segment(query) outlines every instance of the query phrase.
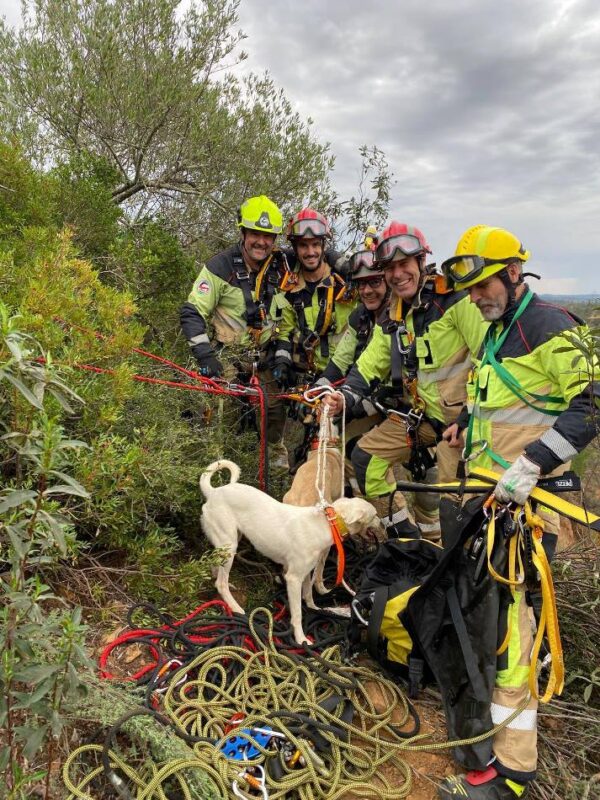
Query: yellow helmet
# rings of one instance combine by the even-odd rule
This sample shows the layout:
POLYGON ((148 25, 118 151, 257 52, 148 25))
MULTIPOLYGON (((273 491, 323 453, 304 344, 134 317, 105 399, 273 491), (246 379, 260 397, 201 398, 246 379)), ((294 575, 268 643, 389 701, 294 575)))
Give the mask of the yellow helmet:
POLYGON ((238 227, 278 235, 282 230, 282 216, 281 212, 274 202, 264 195, 260 195, 245 200, 238 212, 238 227))
POLYGON ((445 261, 442 266, 445 275, 460 289, 468 288, 490 277, 505 268, 508 263, 516 260, 524 262, 529 259, 530 253, 513 234, 502 228, 479 225, 470 228, 462 235, 457 245, 454 257, 445 261))

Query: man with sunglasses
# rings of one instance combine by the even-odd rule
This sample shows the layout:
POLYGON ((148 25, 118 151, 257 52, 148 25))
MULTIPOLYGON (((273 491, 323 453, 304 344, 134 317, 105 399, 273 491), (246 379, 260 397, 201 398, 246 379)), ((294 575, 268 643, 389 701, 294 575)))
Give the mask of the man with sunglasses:
MULTIPOLYGON (((310 208, 304 208, 290 219, 287 230, 287 237, 293 249, 297 267, 294 282, 284 294, 288 304, 283 310, 282 323, 286 330, 293 329, 292 340, 292 356, 295 369, 300 373, 315 376, 320 374, 333 354, 355 304, 349 296, 343 278, 329 265, 336 255, 325 247, 331 236, 330 227, 324 215, 310 208)), ((279 360, 276 355, 274 371, 286 366, 286 357, 283 352, 279 360)))
POLYGON ((350 257, 345 274, 347 279, 358 294, 359 303, 353 310, 348 319, 348 325, 321 377, 317 380, 317 385, 327 385, 343 379, 365 349, 375 326, 385 312, 389 294, 384 272, 374 261, 374 249, 361 249, 350 257))
MULTIPOLYGON (((375 262, 384 272, 391 294, 388 314, 382 325, 376 327, 371 340, 341 388, 350 409, 371 393, 374 385, 391 383, 391 392, 387 392, 390 406, 387 419, 362 437, 352 452, 352 462, 360 489, 378 508, 389 537, 424 537, 436 540, 440 538, 438 496, 417 494, 415 501, 415 522, 410 518, 404 497, 396 489, 391 468, 396 463, 411 463, 411 457, 427 458, 426 449, 436 445, 440 482, 455 479, 458 453, 440 438, 447 426, 454 422, 465 401, 465 388, 472 355, 478 352, 484 333, 484 322, 478 310, 470 303, 466 293, 449 292, 441 276, 426 268, 426 257, 431 251, 422 232, 413 226, 393 221, 383 233, 375 252, 375 262)), ((337 394, 326 400, 335 414, 341 412, 343 399, 337 394)))
MULTIPOLYGON (((465 289, 488 323, 483 345, 467 387, 468 407, 458 424, 449 429, 445 436, 452 447, 462 447, 461 429, 467 427, 465 452, 470 468, 485 467, 501 474, 494 492, 499 503, 523 505, 541 476, 562 474, 570 462, 596 435, 596 406, 600 392, 599 384, 590 382, 596 368, 569 341, 585 332, 582 321, 566 310, 542 301, 524 282, 523 266, 531 256, 515 235, 501 228, 479 225, 468 229, 459 240, 455 256, 443 263, 443 271, 458 289, 465 289)), ((533 640, 533 610, 539 610, 537 589, 526 593, 524 585, 516 586, 500 628, 511 632, 507 648, 498 658, 491 714, 494 725, 505 721, 525 702, 527 707, 493 737, 493 764, 481 764, 481 770, 447 778, 438 793, 441 798, 459 797, 474 800, 513 800, 528 795, 527 783, 535 778, 537 761, 537 700, 529 696, 528 680, 533 640)), ((538 505, 537 512, 544 522, 543 547, 550 559, 555 549, 559 527, 558 514, 538 505)))

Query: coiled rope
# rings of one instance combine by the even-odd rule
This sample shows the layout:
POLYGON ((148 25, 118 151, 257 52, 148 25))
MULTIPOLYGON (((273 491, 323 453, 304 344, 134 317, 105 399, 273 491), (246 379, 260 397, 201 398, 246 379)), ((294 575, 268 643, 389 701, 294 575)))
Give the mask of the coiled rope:
MULTIPOLYGON (((458 742, 418 743, 427 735, 418 734, 418 717, 399 686, 365 666, 343 663, 340 646, 327 647, 320 656, 305 647, 306 655, 283 650, 275 642, 272 617, 268 609, 258 608, 247 618, 255 652, 233 645, 209 647, 179 670, 172 672, 159 712, 147 709, 131 712, 112 726, 103 744, 87 744, 72 753, 63 767, 63 779, 71 800, 106 800, 107 781, 123 800, 167 800, 173 798, 257 798, 249 784, 258 765, 265 769, 264 797, 338 800, 347 793, 384 800, 409 797, 412 786, 411 769, 403 757, 403 751, 437 751, 456 746, 458 742), (132 766, 118 750, 125 734, 136 742, 138 751, 141 743, 139 715, 154 717, 147 725, 169 726, 180 739, 186 755, 162 759, 148 753, 141 763, 132 766), (252 747, 251 756, 241 760, 226 757, 224 750, 233 741, 240 747, 252 747), (258 738, 257 729, 274 731, 270 741, 258 738), (375 692, 381 700, 376 706, 372 698, 375 692), (87 763, 101 757, 101 765, 87 763)), ((511 722, 522 711, 522 706, 493 731, 459 744, 475 744, 511 722)))

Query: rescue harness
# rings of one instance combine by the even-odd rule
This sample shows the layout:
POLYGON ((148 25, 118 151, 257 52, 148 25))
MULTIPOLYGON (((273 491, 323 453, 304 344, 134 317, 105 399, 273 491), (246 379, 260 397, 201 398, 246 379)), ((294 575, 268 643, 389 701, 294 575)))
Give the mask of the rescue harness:
MULTIPOLYGON (((298 282, 294 278, 295 274, 290 269, 284 252, 276 251, 267 257, 257 273, 249 271, 242 256, 238 254, 232 256, 232 274, 230 280, 236 279, 244 299, 246 324, 248 331, 255 345, 258 345, 260 337, 268 321, 268 314, 273 298, 278 291, 286 286, 293 285, 298 282)), ((282 310, 278 308, 276 312, 275 327, 278 322, 282 310)))
POLYGON ((313 368, 315 351, 318 345, 323 358, 329 358, 329 345, 328 336, 335 323, 335 303, 345 293, 346 285, 342 278, 335 271, 330 274, 315 287, 318 299, 318 312, 313 331, 308 324, 305 311, 306 307, 305 298, 301 290, 289 293, 287 297, 296 314, 300 334, 298 343, 302 349, 310 368, 313 368))
MULTIPOLYGON (((433 429, 439 441, 446 426, 442 421, 424 415, 425 403, 418 393, 418 374, 419 356, 427 361, 432 359, 429 344, 423 337, 429 322, 427 313, 432 306, 435 294, 446 293, 447 289, 440 285, 437 276, 430 276, 425 282, 418 296, 419 306, 413 306, 413 319, 414 333, 407 329, 404 317, 402 300, 397 303, 394 313, 394 318, 386 322, 385 331, 390 334, 391 342, 390 356, 391 362, 391 392, 380 389, 380 396, 373 401, 376 408, 392 421, 405 426, 407 439, 411 452, 409 460, 404 466, 408 469, 415 480, 424 480, 427 472, 434 465, 435 461, 428 448, 419 444, 418 429, 423 422, 427 422, 433 429), (395 398, 394 405, 386 405, 381 402, 382 394, 388 398, 395 398), (421 342, 424 349, 423 353, 418 353, 421 342), (402 395, 407 395, 407 402, 401 399, 402 395)), ((444 314, 443 310, 436 306, 444 314)))
POLYGON ((484 451, 493 461, 505 469, 510 466, 509 462, 492 450, 487 441, 473 442, 473 431, 476 413, 479 407, 478 400, 481 394, 479 379, 480 368, 490 364, 504 385, 524 404, 546 415, 557 416, 562 413, 562 409, 549 408, 548 405, 564 404, 564 398, 538 394, 527 390, 520 383, 502 364, 497 355, 508 336, 514 325, 524 312, 533 298, 533 292, 528 288, 520 302, 510 322, 502 332, 498 335, 497 327, 493 324, 488 328, 483 341, 483 355, 476 380, 473 411, 470 415, 467 429, 463 459, 468 460, 472 459, 473 444, 479 444, 481 448, 477 455, 484 451))

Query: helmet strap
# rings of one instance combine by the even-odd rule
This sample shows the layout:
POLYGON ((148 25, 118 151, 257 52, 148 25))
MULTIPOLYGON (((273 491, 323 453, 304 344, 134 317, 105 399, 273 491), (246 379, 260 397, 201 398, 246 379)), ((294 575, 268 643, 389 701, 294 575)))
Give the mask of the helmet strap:
MULTIPOLYGON (((517 287, 524 282, 524 277, 521 272, 516 282, 512 282, 507 268, 509 264, 507 266, 497 273, 497 276, 502 282, 507 289, 508 297, 507 305, 503 316, 514 311, 518 304, 516 294, 517 287)), ((521 263, 519 262, 508 262, 511 263, 521 263)))

